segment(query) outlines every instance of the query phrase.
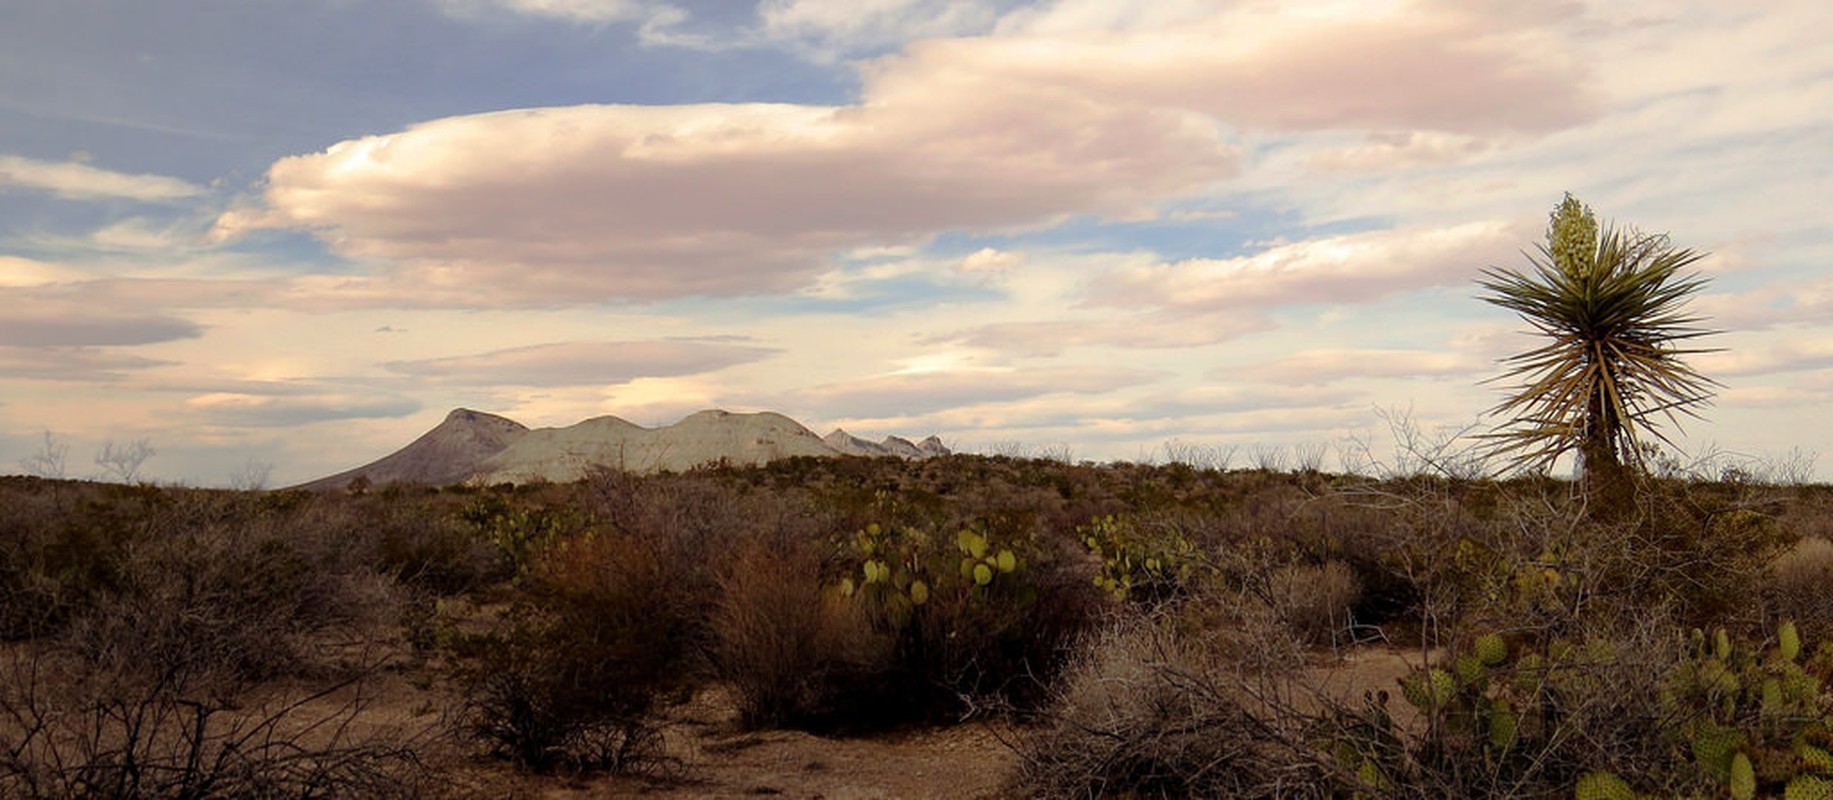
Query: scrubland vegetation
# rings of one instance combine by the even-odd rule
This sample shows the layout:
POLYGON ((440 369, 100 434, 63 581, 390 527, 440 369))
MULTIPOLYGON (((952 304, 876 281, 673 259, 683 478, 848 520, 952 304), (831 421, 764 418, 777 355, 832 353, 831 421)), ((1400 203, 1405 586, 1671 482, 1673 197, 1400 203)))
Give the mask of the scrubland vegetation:
POLYGON ((1794 472, 1680 463, 1661 454, 1659 419, 1693 412, 1713 385, 1684 364, 1680 344, 1708 334, 1681 306, 1702 283, 1680 271, 1700 257, 1659 237, 1599 228, 1589 209, 1568 196, 1555 211, 1532 271, 1487 270, 1484 299, 1517 312, 1549 341, 1511 361, 1507 421, 1479 451, 1438 444, 1397 420, 1398 464, 1351 457, 1365 475, 1322 474, 1316 451, 1285 472, 1269 449, 1247 470, 959 456, 924 459, 807 458, 642 477, 605 469, 573 484, 440 488, 354 484, 347 493, 212 491, 17 478, 0 480, 0 791, 6 797, 360 797, 488 794, 464 778, 467 753, 523 774, 620 773, 691 782, 694 766, 670 748, 668 710, 716 688, 731 700, 733 725, 862 737, 902 727, 998 722, 1016 758, 1000 794, 1031 797, 1450 798, 1833 797, 1833 493, 1794 472), (441 701, 417 716, 368 713, 405 679, 441 701), (1584 465, 1579 481, 1547 478, 1551 465, 1573 455, 1584 465))
POLYGON ((1600 518, 1573 483, 1543 478, 1499 481, 1422 471, 1386 478, 958 456, 927 460, 809 459, 644 478, 606 471, 574 485, 397 487, 354 493, 240 492, 8 478, 0 492, 0 795, 26 797, 463 796, 448 774, 453 752, 528 772, 613 771, 692 780, 661 734, 669 707, 715 685, 733 698, 735 724, 862 737, 905 726, 1004 720, 1020 757, 1007 791, 1029 796, 1396 797, 1818 796, 1833 780, 1833 541, 1833 490, 1728 475, 1644 479, 1634 509, 1600 518), (447 700, 418 722, 366 718, 379 693, 402 678, 438 688, 447 700), (1377 655, 1401 666, 1370 671, 1377 655))

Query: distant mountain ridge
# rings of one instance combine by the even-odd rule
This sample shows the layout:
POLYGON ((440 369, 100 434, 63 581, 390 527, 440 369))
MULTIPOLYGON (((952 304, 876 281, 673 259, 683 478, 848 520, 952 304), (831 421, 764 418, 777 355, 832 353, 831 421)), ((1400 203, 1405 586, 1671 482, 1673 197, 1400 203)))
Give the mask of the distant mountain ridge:
POLYGON ((597 465, 636 472, 683 471, 711 462, 751 465, 797 456, 890 456, 918 459, 951 453, 935 435, 915 443, 895 435, 874 443, 838 429, 821 438, 795 420, 775 412, 737 413, 715 410, 699 411, 674 424, 654 429, 639 426, 614 416, 593 417, 568 427, 531 429, 505 417, 463 408, 452 410, 442 422, 400 450, 368 464, 299 485, 302 490, 344 489, 359 478, 376 487, 394 482, 439 485, 467 482, 575 481, 597 465))

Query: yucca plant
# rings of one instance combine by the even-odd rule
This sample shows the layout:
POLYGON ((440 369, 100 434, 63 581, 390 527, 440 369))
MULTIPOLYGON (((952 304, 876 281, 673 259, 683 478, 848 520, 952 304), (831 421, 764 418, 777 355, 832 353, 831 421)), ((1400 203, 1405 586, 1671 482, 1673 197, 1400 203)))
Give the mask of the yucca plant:
POLYGON ((1481 274, 1482 300, 1514 311, 1548 342, 1503 360, 1510 370, 1493 380, 1515 380, 1508 397, 1491 410, 1510 419, 1488 435, 1512 469, 1545 469, 1566 453, 1577 453, 1589 488, 1619 484, 1627 470, 1641 466, 1645 443, 1672 443, 1657 423, 1679 424, 1679 416, 1698 417, 1697 408, 1710 400, 1716 383, 1693 369, 1682 357, 1707 351, 1683 346, 1714 331, 1697 326, 1704 318, 1687 313, 1685 303, 1705 285, 1705 279, 1686 270, 1706 254, 1673 246, 1668 237, 1606 227, 1601 232, 1591 209, 1568 193, 1551 215, 1545 244, 1536 245, 1527 270, 1488 268, 1481 274))

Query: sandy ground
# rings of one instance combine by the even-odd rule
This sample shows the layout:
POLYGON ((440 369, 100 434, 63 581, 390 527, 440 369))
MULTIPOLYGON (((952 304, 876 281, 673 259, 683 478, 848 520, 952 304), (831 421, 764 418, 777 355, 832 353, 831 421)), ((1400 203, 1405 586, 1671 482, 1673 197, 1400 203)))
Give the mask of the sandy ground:
MULTIPOLYGON (((362 683, 303 702, 280 728, 305 743, 333 734, 346 743, 378 742, 412 749, 425 769, 428 783, 417 793, 430 798, 507 798, 519 800, 565 800, 612 797, 685 798, 748 798, 767 797, 845 800, 876 798, 997 798, 1019 762, 1014 746, 1026 733, 1002 722, 969 722, 948 727, 913 728, 880 735, 832 738, 796 731, 743 731, 733 703, 720 688, 703 691, 690 702, 666 710, 666 750, 678 763, 665 774, 650 777, 537 775, 517 771, 504 762, 479 755, 477 746, 451 735, 452 695, 431 680, 424 664, 396 662, 362 683)), ((1347 700, 1387 688, 1398 699, 1395 680, 1421 661, 1420 652, 1369 646, 1317 666, 1310 677, 1327 695, 1347 700)), ((314 693, 306 681, 264 689, 242 713, 259 717, 314 693)))
MULTIPOLYGON (((1019 763, 1013 746, 1026 732, 999 722, 970 722, 950 727, 913 729, 868 737, 829 738, 796 731, 742 732, 732 703, 716 688, 669 712, 667 735, 670 754, 682 760, 675 778, 575 777, 516 775, 503 764, 465 757, 446 763, 447 775, 456 781, 452 796, 571 800, 607 797, 690 798, 783 798, 841 800, 1004 797, 1002 787, 1019 763)), ((1309 682, 1324 694, 1347 701, 1386 689, 1393 696, 1390 708, 1403 725, 1413 712, 1399 697, 1396 680, 1423 661, 1420 651, 1382 646, 1361 648, 1313 669, 1309 682)))

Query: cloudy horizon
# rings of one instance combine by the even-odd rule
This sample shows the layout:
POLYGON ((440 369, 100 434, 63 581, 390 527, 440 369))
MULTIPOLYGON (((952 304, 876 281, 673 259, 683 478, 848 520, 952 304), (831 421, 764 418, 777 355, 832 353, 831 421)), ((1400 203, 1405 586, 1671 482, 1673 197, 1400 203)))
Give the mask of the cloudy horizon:
POLYGON ((605 414, 656 427, 706 408, 781 412, 822 432, 941 437, 959 450, 1032 447, 1094 460, 1160 459, 1181 448, 1343 448, 1385 437, 1386 419, 1402 413, 1427 432, 1491 426, 1499 358, 1535 344, 1522 322, 1476 298, 1482 268, 1521 266, 1566 191, 1611 220, 1708 253, 1697 309, 1723 332, 1693 364, 1724 386, 1679 443, 1786 461, 1833 451, 1833 430, 1817 423, 1833 391, 1833 94, 1833 21, 1804 0, 1749 3, 1249 2, 1076 0, 304 0, 296 3, 73 0, 0 9, 0 395, 0 473, 17 472, 49 433, 71 445, 69 473, 84 477, 101 443, 150 439, 149 479, 222 486, 254 463, 274 464, 273 483, 298 483, 381 457, 465 406, 546 428, 605 414))

